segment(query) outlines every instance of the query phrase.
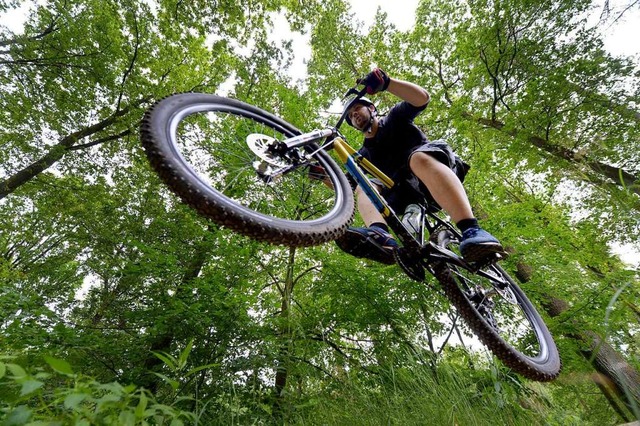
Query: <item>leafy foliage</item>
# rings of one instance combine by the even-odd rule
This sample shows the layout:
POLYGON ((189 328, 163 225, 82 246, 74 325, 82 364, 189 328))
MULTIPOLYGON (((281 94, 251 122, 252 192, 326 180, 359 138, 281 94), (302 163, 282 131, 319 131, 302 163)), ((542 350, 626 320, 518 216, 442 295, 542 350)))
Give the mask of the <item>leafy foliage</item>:
MULTIPOLYGON (((413 29, 400 32, 380 10, 370 26, 358 21, 346 1, 113 1, 75 0, 33 5, 19 34, 0 26, 0 327, 0 346, 7 357, 0 359, 1 406, 4 423, 181 424, 361 422, 421 423, 427 415, 444 423, 531 424, 610 424, 634 418, 633 408, 611 407, 592 382, 593 343, 579 333, 591 331, 638 370, 639 275, 613 255, 608 242, 638 242, 638 69, 631 59, 611 57, 582 17, 591 12, 589 1, 420 1, 413 29), (339 96, 374 64, 429 89, 433 100, 418 122, 431 139, 445 137, 473 167, 465 185, 481 222, 514 251, 507 265, 518 271, 528 295, 543 309, 560 300, 567 308, 546 317, 560 345, 565 371, 556 383, 542 386, 514 377, 478 350, 433 282, 422 287, 400 274, 399 270, 352 259, 331 244, 302 250, 265 246, 231 233, 197 216, 164 188, 148 166, 139 146, 137 129, 143 110, 168 94, 185 91, 218 92, 257 105, 304 129, 333 123, 339 96), (294 37, 309 39, 311 51, 304 79, 293 81, 288 72, 299 55, 290 40, 278 40, 279 26, 287 23, 294 37)), ((384 92, 375 99, 383 113, 396 99, 384 92)), ((0 13, 15 9, 19 2, 0 1, 0 13)), ((359 136, 344 130, 357 147, 359 136)))
POLYGON ((0 382, 3 386, 0 410, 4 415, 4 424, 11 425, 39 424, 120 425, 170 424, 176 426, 195 421, 193 413, 183 411, 175 407, 159 403, 149 392, 133 385, 124 386, 116 382, 103 384, 84 376, 75 373, 70 365, 62 359, 44 356, 49 368, 37 367, 34 373, 29 373, 18 364, 0 360, 0 382))

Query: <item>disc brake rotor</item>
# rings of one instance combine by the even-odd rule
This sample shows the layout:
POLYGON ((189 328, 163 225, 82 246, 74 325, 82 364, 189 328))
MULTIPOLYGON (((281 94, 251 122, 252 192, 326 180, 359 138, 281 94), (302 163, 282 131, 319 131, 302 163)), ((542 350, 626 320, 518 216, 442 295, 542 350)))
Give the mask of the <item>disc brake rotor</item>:
POLYGON ((286 167, 291 164, 289 160, 276 152, 275 148, 279 142, 277 139, 266 135, 253 133, 248 135, 246 139, 246 143, 253 153, 257 155, 261 159, 268 164, 280 168, 286 167))

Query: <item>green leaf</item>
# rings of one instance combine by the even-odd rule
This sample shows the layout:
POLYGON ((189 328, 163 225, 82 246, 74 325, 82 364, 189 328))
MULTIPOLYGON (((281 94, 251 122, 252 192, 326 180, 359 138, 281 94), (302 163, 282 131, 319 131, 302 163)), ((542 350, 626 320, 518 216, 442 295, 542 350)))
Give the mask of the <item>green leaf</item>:
POLYGON ((23 381, 20 393, 21 396, 27 395, 42 387, 44 384, 43 382, 36 380, 28 380, 24 382, 23 381))
POLYGON ((98 399, 97 398, 96 404, 97 402, 97 409, 98 411, 102 410, 105 405, 110 406, 112 406, 111 402, 112 403, 116 403, 121 401, 122 400, 121 396, 113 394, 114 393, 111 393, 104 395, 98 399))
POLYGON ((135 425, 136 421, 136 417, 135 416, 132 412, 128 411, 123 411, 119 414, 118 419, 118 424, 120 425, 127 426, 131 426, 135 425))
POLYGON ((136 418, 144 418, 145 411, 148 403, 148 399, 144 391, 140 391, 139 403, 138 404, 136 408, 135 413, 136 418))
POLYGON ((171 379, 163 374, 154 372, 153 374, 160 378, 166 382, 175 390, 177 390, 179 386, 179 382, 175 380, 171 379))
POLYGON ((17 407, 12 411, 11 411, 2 424, 4 426, 13 426, 24 425, 31 418, 32 412, 30 409, 23 405, 17 407))
POLYGON ((45 355, 44 359, 54 371, 66 375, 74 375, 73 371, 69 363, 64 360, 45 355))
POLYGON ((107 383, 98 385, 99 389, 107 391, 114 394, 119 394, 126 393, 125 390, 122 385, 117 382, 109 382, 111 383, 107 383))
POLYGON ((6 372, 6 365, 2 362, 0 362, 0 378, 3 378, 5 376, 6 372))
POLYGON ((184 351, 181 352, 179 356, 178 363, 178 368, 181 369, 186 365, 188 357, 192 349, 193 345, 193 339, 191 339, 188 344, 184 351))
POLYGON ((211 363, 213 364, 209 364, 197 367, 192 369, 185 374, 185 376, 189 376, 198 372, 202 370, 208 369, 212 368, 217 367, 221 364, 218 363, 211 363))
POLYGON ((136 385, 132 384, 131 384, 124 387, 123 390, 126 394, 130 394, 134 392, 136 389, 137 388, 136 385))
POLYGON ((43 372, 37 372, 33 377, 37 379, 41 379, 44 380, 49 378, 53 375, 51 373, 43 372))
POLYGON ((14 379, 17 380, 25 379, 27 376, 27 374, 24 369, 20 366, 16 364, 8 363, 7 365, 6 363, 6 368, 10 371, 13 376, 14 379))
POLYGON ((64 404, 65 408, 75 410, 78 405, 87 398, 88 395, 83 393, 72 393, 74 394, 70 394, 65 397, 64 404))
POLYGON ((164 362, 171 370, 176 371, 177 369, 177 360, 172 356, 168 354, 164 353, 157 352, 153 352, 154 356, 155 356, 164 362))
POLYGON ((260 408, 265 412, 270 415, 272 414, 272 407, 269 405, 262 403, 258 404, 259 409, 260 408))
POLYGON ((174 411, 172 407, 164 404, 154 404, 151 408, 155 410, 155 411, 159 411, 165 415, 172 415, 174 411))

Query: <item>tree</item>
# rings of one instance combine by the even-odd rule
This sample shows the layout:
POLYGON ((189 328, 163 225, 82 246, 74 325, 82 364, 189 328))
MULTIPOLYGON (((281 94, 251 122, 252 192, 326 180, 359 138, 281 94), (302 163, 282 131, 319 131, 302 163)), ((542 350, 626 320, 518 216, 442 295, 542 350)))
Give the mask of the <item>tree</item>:
MULTIPOLYGON (((567 380, 580 372, 593 372, 576 351, 595 353, 594 336, 637 370, 638 276, 611 256, 604 240, 620 231, 636 236, 637 115, 634 111, 637 89, 623 89, 623 82, 635 82, 629 61, 607 57, 595 35, 573 18, 588 5, 583 2, 534 3, 521 0, 490 2, 422 1, 415 27, 404 34, 392 26, 380 10, 370 28, 356 21, 344 1, 312 2, 273 1, 265 2, 98 2, 51 2, 32 11, 23 34, 0 33, 1 164, 0 239, 0 328, 3 350, 17 353, 24 365, 40 365, 34 359, 43 353, 59 356, 98 380, 137 384, 154 390, 157 400, 199 413, 203 422, 215 423, 220 412, 248 421, 288 420, 323 396, 340 394, 345 385, 364 382, 374 394, 383 386, 396 387, 395 377, 416 372, 415 363, 428 368, 439 381, 443 365, 469 378, 483 398, 509 383, 526 399, 536 393, 523 381, 493 366, 493 376, 484 357, 463 355, 446 336, 459 335, 467 346, 473 345, 433 281, 421 286, 401 274, 398 269, 355 260, 331 245, 296 250, 259 244, 220 228, 197 215, 164 188, 149 167, 138 144, 137 127, 143 110, 156 100, 176 91, 193 90, 224 93, 266 109, 303 129, 325 125, 338 97, 375 63, 393 75, 425 85, 434 96, 419 123, 433 139, 444 137, 474 166, 465 184, 483 223, 514 250, 507 266, 532 273, 524 288, 541 306, 550 299, 567 301, 568 309, 548 320, 561 346, 567 380), (308 34, 313 47, 306 81, 292 82, 286 71, 294 54, 290 42, 274 37, 276 16, 285 16, 292 30, 308 34), (587 213, 579 216, 569 187, 585 189, 575 197, 587 213), (591 340, 571 339, 579 334, 591 340)), ((382 112, 396 100, 384 93, 376 97, 382 112)), ((564 382, 544 386, 546 392, 565 392, 564 382)), ((344 130, 356 146, 360 135, 344 130)), ((12 8, 13 2, 0 2, 0 10, 12 8)))
POLYGON ((270 10, 258 7, 257 13, 245 22, 243 6, 228 4, 229 8, 211 10, 205 15, 197 13, 196 4, 161 2, 153 9, 145 2, 105 2, 88 0, 71 2, 59 1, 32 10, 23 34, 11 34, 6 31, 1 36, 0 84, 4 94, 0 106, 4 112, 2 144, 11 148, 3 151, 3 179, 0 183, 0 197, 3 198, 53 165, 63 174, 77 167, 79 152, 90 151, 109 156, 120 151, 122 138, 136 133, 142 109, 152 102, 176 91, 213 90, 229 76, 234 57, 228 35, 234 35, 245 42, 254 27, 263 25, 263 14, 270 10), (214 22, 215 27, 205 27, 214 22))
MULTIPOLYGON (((415 30, 414 48, 409 55, 416 57, 427 39, 449 40, 429 53, 437 58, 423 62, 434 75, 450 111, 475 124, 510 135, 511 149, 526 155, 527 163, 521 163, 526 169, 536 164, 538 170, 563 168, 564 176, 585 188, 583 202, 593 209, 625 212, 628 206, 637 211, 637 158, 637 117, 631 106, 637 100, 637 81, 631 61, 613 58, 605 53, 595 31, 586 28, 584 22, 573 18, 586 10, 588 2, 573 2, 535 5, 505 2, 463 2, 448 8, 450 14, 440 19, 456 26, 452 29, 432 28, 415 30), (463 11, 468 11, 474 19, 462 19, 463 11), (430 38, 422 37, 426 30, 436 34, 430 38), (603 195, 609 199, 608 208, 601 202, 603 195), (455 36, 464 32, 473 36, 463 38, 455 36), (636 90, 625 90, 626 83, 636 90)), ((616 214, 616 220, 603 223, 603 233, 615 229, 629 235, 635 233, 635 221, 624 220, 624 214, 616 214)), ((446 8, 421 8, 433 14, 446 8)), ((426 22, 429 18, 421 14, 417 22, 426 22)))

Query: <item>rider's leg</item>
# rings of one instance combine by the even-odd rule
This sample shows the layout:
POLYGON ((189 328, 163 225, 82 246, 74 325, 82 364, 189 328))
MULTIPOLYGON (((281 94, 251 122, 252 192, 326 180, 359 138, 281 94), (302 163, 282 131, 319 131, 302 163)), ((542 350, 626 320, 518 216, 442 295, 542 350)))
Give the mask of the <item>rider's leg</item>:
POLYGON ((416 152, 411 156, 409 164, 412 171, 425 185, 434 199, 438 204, 451 218, 456 224, 464 219, 472 219, 474 216, 465 190, 460 180, 451 168, 442 163, 432 156, 424 152, 416 152))
POLYGON ((395 263, 393 254, 393 250, 397 247, 397 243, 391 234, 382 215, 378 211, 359 185, 356 189, 356 198, 358 211, 366 226, 356 228, 350 227, 345 234, 336 240, 336 244, 344 251, 354 256, 366 258, 387 264, 391 264, 395 263))
POLYGON ((361 188, 360 186, 357 186, 355 193, 356 195, 358 213, 359 213, 364 222, 367 227, 371 226, 373 224, 379 223, 386 224, 384 218, 361 188))
POLYGON ((460 250, 465 259, 472 262, 479 261, 497 252, 502 252, 503 248, 497 239, 479 227, 476 219, 473 214, 466 192, 460 180, 453 170, 430 155, 424 152, 415 152, 410 158, 409 164, 412 171, 425 185, 433 198, 450 216, 460 229, 463 237, 460 246, 460 250))

